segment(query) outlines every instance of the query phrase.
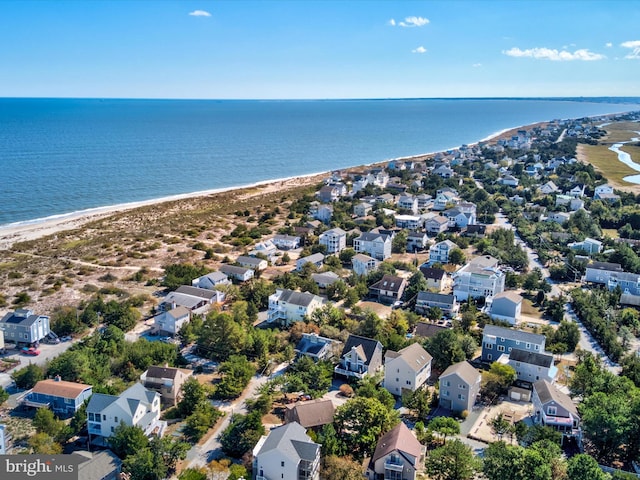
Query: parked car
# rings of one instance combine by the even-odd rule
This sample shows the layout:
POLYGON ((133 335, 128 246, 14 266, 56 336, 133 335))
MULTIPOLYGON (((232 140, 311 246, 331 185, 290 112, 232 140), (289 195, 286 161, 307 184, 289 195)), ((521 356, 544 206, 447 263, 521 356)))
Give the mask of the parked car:
POLYGON ((72 339, 73 338, 69 335, 65 336, 64 336, 59 339, 63 342, 71 341, 72 339))
POLYGON ((32 356, 36 356, 40 354, 41 353, 39 349, 33 347, 27 348, 28 347, 23 347, 22 352, 23 354, 32 356))

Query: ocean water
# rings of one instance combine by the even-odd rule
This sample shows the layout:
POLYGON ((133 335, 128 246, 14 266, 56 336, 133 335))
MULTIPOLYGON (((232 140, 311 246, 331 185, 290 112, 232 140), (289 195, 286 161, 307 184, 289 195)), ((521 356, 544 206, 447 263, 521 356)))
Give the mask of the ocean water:
POLYGON ((582 101, 506 99, 454 99, 313 101, 122 100, 76 99, 0 99, 0 225, 33 221, 87 209, 166 197, 179 194, 248 185, 258 182, 320 172, 442 150, 476 142, 502 130, 541 121, 572 118, 636 110, 638 105, 582 101))

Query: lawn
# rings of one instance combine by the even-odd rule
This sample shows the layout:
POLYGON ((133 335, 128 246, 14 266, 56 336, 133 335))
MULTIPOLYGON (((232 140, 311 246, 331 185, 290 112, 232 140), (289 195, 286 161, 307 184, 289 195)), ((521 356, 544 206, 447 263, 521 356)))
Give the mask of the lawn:
POLYGON ((640 131, 640 123, 636 122, 615 122, 603 128, 607 132, 607 136, 602 140, 608 143, 617 143, 629 141, 632 138, 638 136, 637 131, 640 131))
POLYGON ((543 316, 539 309, 533 305, 532 301, 524 297, 523 300, 521 310, 521 314, 530 317, 535 318, 542 319, 543 316))
POLYGON ((602 229, 603 236, 607 237, 607 236, 612 239, 616 239, 619 238, 619 234, 617 229, 602 229))

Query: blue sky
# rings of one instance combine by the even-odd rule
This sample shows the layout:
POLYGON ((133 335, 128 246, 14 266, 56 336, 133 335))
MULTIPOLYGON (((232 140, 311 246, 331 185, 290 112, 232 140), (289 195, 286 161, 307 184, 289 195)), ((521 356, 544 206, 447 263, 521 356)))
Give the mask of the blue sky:
POLYGON ((337 98, 566 96, 640 96, 640 5, 637 1, 553 0, 521 1, 383 1, 354 0, 316 1, 296 0, 146 1, 50 0, 28 1, 4 0, 0 2, 0 96, 180 98, 337 98))

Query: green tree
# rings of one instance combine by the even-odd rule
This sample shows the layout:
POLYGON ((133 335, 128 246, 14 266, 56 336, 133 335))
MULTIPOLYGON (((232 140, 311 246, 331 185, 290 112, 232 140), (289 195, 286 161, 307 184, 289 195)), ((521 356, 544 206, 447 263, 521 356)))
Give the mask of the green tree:
POLYGON ((220 365, 219 371, 222 375, 222 380, 218 383, 215 394, 217 398, 228 399, 237 398, 248 384, 255 372, 254 366, 249 362, 245 356, 237 355, 233 355, 225 362, 220 365))
POLYGON ((414 412, 415 415, 420 419, 425 419, 430 411, 430 402, 431 398, 428 390, 424 388, 419 388, 415 390, 405 390, 402 394, 402 405, 406 408, 414 412))
POLYGON ((427 426, 427 430, 434 432, 442 436, 445 443, 447 437, 457 435, 460 433, 460 424, 454 418, 448 417, 439 416, 431 420, 427 426))
POLYGON ((324 458, 320 477, 328 479, 353 480, 360 480, 363 478, 362 471, 362 467, 358 462, 354 461, 347 457, 341 457, 333 455, 324 458))
POLYGON ((499 440, 502 440, 503 436, 508 433, 513 431, 511 423, 500 413, 489 421, 489 424, 493 433, 497 436, 499 440))
POLYGON ((0 387, 0 406, 7 400, 8 400, 10 396, 9 394, 4 388, 0 387))
POLYGON ((182 384, 182 397, 177 405, 177 409, 181 416, 185 417, 194 411, 199 404, 206 402, 207 394, 203 385, 194 377, 190 377, 182 384))
POLYGON ((483 472, 488 480, 502 480, 506 479, 513 480, 520 480, 523 463, 524 449, 508 445, 502 441, 490 443, 485 449, 483 459, 483 472))
POLYGON ((207 274, 210 270, 203 265, 194 265, 186 263, 187 264, 174 264, 165 266, 165 275, 161 284, 171 291, 176 289, 182 285, 191 285, 192 280, 199 277, 207 274))
POLYGON ((459 248, 453 248, 449 253, 449 263, 456 265, 462 265, 466 263, 466 257, 463 251, 459 248))
POLYGON ((90 369, 90 362, 86 353, 81 350, 68 350, 51 360, 48 369, 48 375, 53 376, 60 376, 62 380, 75 382, 81 379, 90 369))
POLYGON ((578 454, 569 459, 567 467, 567 472, 569 480, 607 480, 608 476, 601 470, 594 458, 586 454, 578 454))
POLYGON ((216 408, 207 401, 197 404, 192 411, 186 418, 184 432, 187 437, 193 441, 197 441, 204 436, 207 432, 215 423, 221 414, 216 408))
POLYGON ((15 382, 17 387, 21 389, 29 389, 33 388, 35 384, 39 381, 44 379, 44 369, 38 365, 34 364, 30 364, 25 367, 14 372, 11 376, 15 382))
POLYGON ((149 445, 149 441, 140 427, 136 426, 129 426, 121 422, 120 425, 116 427, 112 436, 108 438, 108 443, 110 448, 116 455, 122 459, 134 454, 139 451, 146 449, 149 445))
POLYGON ((43 432, 41 432, 31 436, 28 441, 28 444, 34 454, 62 454, 62 446, 58 443, 49 435, 43 432))
POLYGON ((432 364, 433 368, 440 372, 444 371, 447 367, 455 363, 465 360, 465 353, 462 349, 456 332, 451 329, 447 329, 439 332, 437 334, 426 341, 424 347, 433 357, 432 364))
POLYGON ((410 300, 416 296, 419 292, 428 290, 428 284, 422 272, 418 270, 414 273, 413 273, 409 279, 408 284, 404 292, 403 297, 404 301, 410 300))
POLYGON ((517 374, 514 368, 509 365, 496 362, 493 362, 490 367, 489 371, 483 372, 482 381, 482 390, 484 394, 492 398, 494 398, 505 393, 507 389, 517 378, 517 374))
POLYGON ((456 439, 455 439, 438 448, 437 448, 430 453, 426 461, 426 470, 432 480, 469 480, 475 477, 476 472, 480 470, 480 461, 473 454, 472 449, 456 439))
POLYGON ((167 467, 161 462, 150 448, 143 448, 132 453, 125 458, 123 464, 123 470, 130 474, 130 480, 161 480, 167 477, 167 467))
POLYGON ((225 454, 235 458, 239 458, 253 448, 265 431, 261 420, 261 416, 259 412, 253 412, 247 415, 234 415, 229 425, 222 433, 220 439, 223 451, 225 454))
POLYGON ((361 397, 355 397, 336 409, 335 422, 338 435, 342 440, 348 452, 352 452, 353 457, 359 459, 374 452, 378 438, 384 433, 398 423, 399 419, 396 410, 391 411, 375 398, 361 397))
POLYGON ((178 477, 179 480, 208 480, 207 473, 202 469, 186 468, 188 469, 183 470, 178 477))
POLYGON ((33 420, 33 425, 38 433, 45 433, 59 442, 64 440, 67 435, 69 428, 64 422, 56 418, 53 412, 47 408, 39 408, 36 413, 33 420))
POLYGON ((573 352, 578 344, 580 339, 580 333, 579 328, 576 323, 563 320, 553 335, 551 343, 562 343, 566 345, 568 352, 573 352))

